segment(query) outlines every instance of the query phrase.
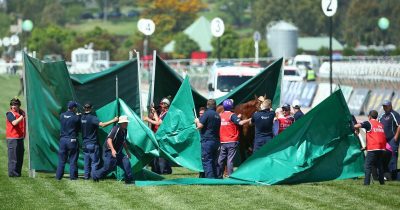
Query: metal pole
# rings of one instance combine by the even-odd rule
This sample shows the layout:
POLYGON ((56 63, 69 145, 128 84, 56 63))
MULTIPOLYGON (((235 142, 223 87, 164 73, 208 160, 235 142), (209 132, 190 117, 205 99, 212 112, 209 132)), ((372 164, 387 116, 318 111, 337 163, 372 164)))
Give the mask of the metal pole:
POLYGON ((333 82, 332 73, 332 39, 333 23, 333 17, 329 17, 329 42, 330 64, 330 94, 334 93, 333 92, 332 86, 333 82))
POLYGON ((143 119, 143 113, 142 115, 143 111, 142 103, 141 92, 141 71, 140 56, 139 52, 135 50, 137 59, 137 72, 139 92, 140 111, 140 118, 143 119))
POLYGON ((119 94, 118 90, 119 92, 118 88, 119 90, 118 85, 118 75, 116 75, 115 83, 116 93, 117 109, 117 116, 120 116, 120 107, 118 99, 119 101, 119 94))
POLYGON ((255 48, 255 63, 258 64, 259 60, 259 45, 258 41, 255 41, 255 46, 254 44, 255 48))
POLYGON ((220 50, 220 37, 218 37, 217 40, 217 53, 218 61, 221 61, 220 50))
POLYGON ((25 141, 27 142, 28 152, 28 169, 29 177, 34 178, 36 177, 35 169, 32 169, 31 158, 30 144, 29 131, 29 121, 28 123, 29 117, 28 109, 27 90, 26 71, 25 58, 24 58, 26 52, 23 52, 23 59, 22 57, 23 69, 22 74, 23 78, 24 92, 24 96, 27 107, 25 111, 26 115, 25 119, 26 127, 26 132, 25 141))
POLYGON ((153 66, 152 71, 151 86, 151 92, 150 103, 154 103, 154 83, 155 79, 156 63, 156 50, 154 50, 153 53, 153 66))

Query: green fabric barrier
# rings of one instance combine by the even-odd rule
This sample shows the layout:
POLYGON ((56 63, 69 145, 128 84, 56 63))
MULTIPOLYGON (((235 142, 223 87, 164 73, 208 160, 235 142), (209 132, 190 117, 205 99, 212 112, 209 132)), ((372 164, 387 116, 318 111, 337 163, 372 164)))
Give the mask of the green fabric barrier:
MULTIPOLYGON (((265 95, 273 101, 273 108, 276 108, 280 106, 280 94, 282 75, 281 71, 283 62, 283 57, 270 65, 257 75, 236 88, 226 95, 216 99, 218 104, 221 104, 225 99, 230 98, 234 99, 236 105, 237 104, 244 103, 253 99, 256 94, 258 96, 265 95)), ((174 97, 179 88, 179 87, 183 80, 183 78, 164 62, 161 58, 157 56, 156 61, 155 81, 154 92, 154 102, 158 103, 163 97, 170 96, 174 97)), ((207 98, 204 97, 192 88, 194 102, 197 111, 199 107, 206 106, 207 98)))
MULTIPOLYGON (((121 115, 127 115, 129 120, 127 131, 128 131, 127 141, 129 142, 128 146, 132 155, 131 156, 130 161, 134 172, 138 172, 144 167, 155 157, 159 157, 158 147, 159 147, 157 142, 152 131, 142 121, 125 102, 120 98, 119 101, 121 111, 121 115)), ((123 176, 123 172, 121 168, 117 172, 117 178, 119 179, 123 176)))
POLYGON ((248 159, 231 175, 230 179, 219 180, 194 178, 168 180, 156 182, 145 181, 136 183, 137 186, 144 186, 167 185, 177 184, 182 185, 213 185, 248 184, 264 185, 283 184, 296 184, 310 182, 315 182, 358 177, 363 175, 364 155, 360 150, 361 146, 359 140, 355 135, 351 127, 351 116, 346 104, 341 90, 338 90, 282 133, 270 141, 248 159))
MULTIPOLYGON (((30 145, 29 143, 31 168, 40 171, 55 172, 58 162, 58 158, 60 127, 59 115, 66 110, 67 102, 76 98, 72 84, 70 80, 66 80, 69 76, 67 68, 64 61, 57 62, 45 63, 24 54, 25 75, 27 96, 27 107, 29 134, 30 145)), ((130 116, 131 121, 128 132, 130 133, 130 141, 132 155, 131 162, 135 176, 157 180, 163 179, 162 177, 142 170, 143 166, 147 164, 154 156, 158 156, 157 143, 152 132, 142 123, 140 119, 125 102, 121 101, 122 114, 130 116)), ((115 100, 96 110, 96 114, 101 122, 108 121, 116 116, 118 104, 114 97, 115 100)), ((102 146, 112 126, 100 128, 98 133, 100 145, 102 146)), ((83 173, 83 153, 81 149, 78 162, 79 172, 83 173)), ((64 170, 68 173, 69 169, 69 163, 64 170)), ((117 178, 121 179, 121 175, 116 173, 117 178)), ((81 146, 81 138, 79 138, 81 146)))
MULTIPOLYGON (((64 78, 69 78, 67 67, 63 61, 57 62, 45 63, 24 54, 24 59, 27 107, 29 144, 31 168, 40 171, 55 171, 58 164, 58 155, 59 145, 60 125, 59 114, 67 109, 67 102, 76 98, 73 89, 71 81, 64 78)), ((82 162, 80 161, 78 166, 82 167, 82 162)), ((69 166, 67 163, 66 170, 69 170, 69 166)))
POLYGON ((77 96, 77 99, 80 103, 91 102, 95 108, 99 108, 115 100, 116 96, 116 76, 118 79, 118 92, 119 98, 123 99, 135 112, 136 114, 140 115, 140 93, 138 79, 137 59, 133 59, 112 67, 104 71, 98 73, 84 74, 73 74, 70 76, 77 96))
POLYGON ((186 77, 173 100, 166 116, 165 117, 156 134, 156 138, 163 156, 179 165, 194 171, 203 171, 201 156, 200 134, 195 125, 194 120, 194 110, 195 108, 191 88, 189 81, 189 77, 186 77))
MULTIPOLYGON (((164 97, 169 96, 175 97, 176 93, 177 93, 180 86, 182 84, 183 78, 178 74, 167 64, 158 56, 156 58, 156 66, 154 80, 154 98, 153 100, 154 104, 158 104, 164 97)), ((204 97, 194 89, 192 88, 193 99, 197 111, 198 108, 206 105, 207 99, 204 97)), ((149 102, 151 100, 149 97, 149 102)))
POLYGON ((358 137, 356 137, 351 127, 351 116, 341 90, 338 90, 280 134, 265 145, 242 164, 230 177, 248 181, 256 181, 268 184, 293 184, 309 182, 315 182, 339 179, 344 179, 362 176, 363 174, 364 155, 360 150, 361 146, 358 137))
POLYGON ((261 72, 244 83, 237 87, 226 95, 216 99, 217 104, 221 104, 224 100, 229 98, 234 100, 235 104, 239 104, 249 102, 247 101, 253 100, 255 96, 262 96, 266 95, 266 97, 272 100, 272 107, 275 109, 280 106, 280 99, 281 83, 282 75, 281 71, 283 62, 283 58, 280 59, 271 64, 267 67, 261 72))

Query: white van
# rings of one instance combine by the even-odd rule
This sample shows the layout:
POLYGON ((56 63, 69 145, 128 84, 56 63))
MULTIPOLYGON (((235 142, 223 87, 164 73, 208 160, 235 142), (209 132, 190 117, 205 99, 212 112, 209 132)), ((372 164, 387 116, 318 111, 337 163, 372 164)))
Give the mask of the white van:
POLYGON ((257 68, 238 66, 224 66, 226 67, 212 68, 209 73, 208 85, 209 95, 208 93, 209 98, 217 98, 225 95, 251 78, 261 72, 263 68, 257 68))
POLYGON ((303 66, 305 67, 309 66, 311 68, 316 72, 318 72, 319 68, 321 64, 319 59, 317 56, 313 55, 297 55, 293 60, 293 65, 299 67, 303 66))

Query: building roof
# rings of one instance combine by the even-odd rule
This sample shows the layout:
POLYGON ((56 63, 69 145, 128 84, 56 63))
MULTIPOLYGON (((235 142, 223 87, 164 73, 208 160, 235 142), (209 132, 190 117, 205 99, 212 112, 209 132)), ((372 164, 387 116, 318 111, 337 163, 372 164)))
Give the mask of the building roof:
MULTIPOLYGON (((203 16, 201 16, 188 27, 184 30, 185 35, 186 34, 199 45, 201 51, 207 52, 211 52, 213 48, 212 48, 211 44, 212 36, 210 26, 210 21, 209 21, 203 16)), ((173 40, 168 43, 168 44, 164 46, 163 51, 164 52, 166 53, 170 53, 174 51, 174 47, 175 41, 173 40)))
MULTIPOLYGON (((329 37, 327 36, 323 37, 299 37, 298 40, 298 48, 300 48, 304 50, 305 51, 317 51, 322 47, 329 49, 329 37)), ((332 39, 332 50, 335 51, 342 51, 344 47, 343 46, 343 45, 338 42, 333 36, 332 39)))

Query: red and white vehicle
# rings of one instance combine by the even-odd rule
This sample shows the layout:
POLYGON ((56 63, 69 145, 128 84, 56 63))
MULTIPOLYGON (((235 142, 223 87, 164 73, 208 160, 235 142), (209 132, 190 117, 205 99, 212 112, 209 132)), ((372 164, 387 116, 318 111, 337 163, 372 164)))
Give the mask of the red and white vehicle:
POLYGON ((218 67, 217 68, 215 64, 211 69, 209 73, 208 86, 209 94, 209 98, 217 98, 225 95, 251 78, 256 75, 264 69, 262 68, 255 68, 243 66, 232 66, 218 67))

